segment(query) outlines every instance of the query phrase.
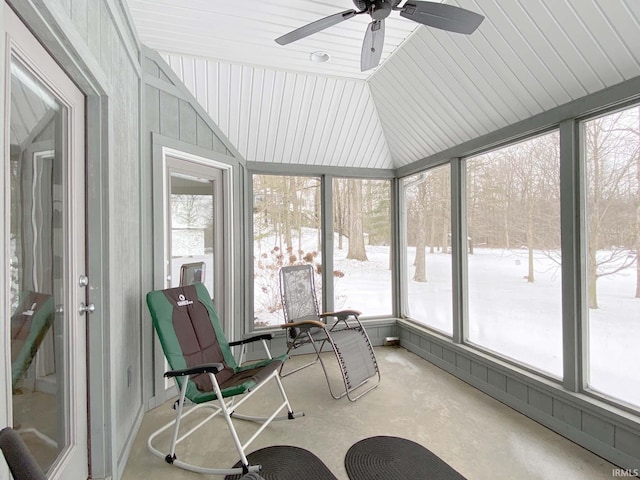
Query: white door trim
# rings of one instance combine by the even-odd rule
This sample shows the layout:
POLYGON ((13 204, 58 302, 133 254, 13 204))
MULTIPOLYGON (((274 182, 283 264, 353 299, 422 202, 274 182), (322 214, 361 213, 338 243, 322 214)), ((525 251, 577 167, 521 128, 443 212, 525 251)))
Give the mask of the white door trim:
MULTIPOLYGON (((4 133, 4 152, 2 194, 5 206, 10 204, 9 169, 9 112, 8 105, 12 56, 16 58, 55 95, 56 99, 65 106, 69 115, 68 130, 64 139, 68 157, 64 172, 63 195, 67 209, 63 214, 66 232, 75 232, 66 239, 64 257, 71 259, 63 274, 66 296, 63 300, 69 318, 66 335, 70 340, 62 361, 69 387, 68 394, 65 399, 67 411, 71 412, 69 423, 66 427, 70 445, 58 458, 49 471, 49 479, 78 478, 88 478, 86 348, 86 319, 78 314, 78 306, 84 299, 84 291, 78 287, 78 277, 85 272, 85 170, 84 147, 85 97, 10 8, 3 7, 5 39, 5 76, 4 133)), ((2 310, 3 318, 10 318, 11 313, 7 295, 9 280, 9 270, 3 269, 1 288, 2 310)), ((2 252, 6 260, 11 252, 7 240, 10 227, 10 212, 6 207, 2 219, 2 252)), ((7 388, 4 395, 7 407, 2 413, 7 421, 12 418, 11 388, 7 388)), ((10 383, 5 374, 10 370, 10 359, 5 354, 2 359, 5 366, 0 376, 4 388, 10 383)), ((5 352, 10 351, 10 340, 6 328, 1 330, 5 352)))

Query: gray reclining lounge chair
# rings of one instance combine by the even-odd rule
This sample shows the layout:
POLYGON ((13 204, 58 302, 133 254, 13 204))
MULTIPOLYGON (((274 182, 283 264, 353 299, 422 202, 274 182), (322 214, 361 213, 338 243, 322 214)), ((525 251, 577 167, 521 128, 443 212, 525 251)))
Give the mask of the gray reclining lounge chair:
POLYGON ((316 355, 313 361, 284 374, 281 367, 281 376, 286 376, 314 364, 319 360, 324 372, 332 398, 339 399, 346 395, 351 401, 355 401, 363 395, 377 387, 380 381, 380 374, 374 351, 368 336, 359 319, 360 312, 355 310, 345 310, 321 313, 318 308, 314 276, 314 267, 309 264, 281 267, 279 274, 280 292, 286 324, 281 327, 288 329, 287 342, 288 346, 287 355, 293 350, 311 344, 316 355), (338 361, 344 384, 344 391, 338 393, 333 391, 326 367, 320 354, 325 345, 330 345, 338 361), (373 376, 378 378, 366 388, 366 384, 373 376))

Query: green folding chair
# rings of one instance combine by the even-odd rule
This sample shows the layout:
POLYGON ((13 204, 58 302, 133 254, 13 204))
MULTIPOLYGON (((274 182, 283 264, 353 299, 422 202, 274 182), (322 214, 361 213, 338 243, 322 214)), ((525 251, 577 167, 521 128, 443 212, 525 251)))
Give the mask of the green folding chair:
POLYGON ((25 291, 15 312, 11 318, 11 350, 12 372, 12 390, 16 390, 17 384, 27 372, 42 342, 54 319, 54 303, 52 295, 29 291, 25 291))
POLYGON ((287 355, 272 358, 266 342, 273 335, 265 334, 235 342, 228 342, 218 321, 217 315, 209 293, 202 283, 149 292, 146 298, 153 323, 171 370, 165 373, 165 377, 174 379, 180 392, 179 398, 174 406, 176 410, 176 418, 149 436, 147 444, 150 451, 170 464, 191 471, 208 474, 231 475, 260 471, 260 465, 249 465, 245 452, 250 443, 274 420, 291 419, 303 414, 294 414, 278 374, 281 366, 286 361, 287 355), (220 413, 224 417, 236 449, 240 456, 242 467, 228 469, 214 468, 195 465, 178 460, 175 446, 220 413), (239 414, 235 411, 271 380, 276 383, 283 401, 269 417, 262 417, 239 414), (249 343, 261 340, 267 359, 247 365, 238 366, 230 347, 249 343), (180 421, 200 408, 211 408, 213 412, 187 432, 179 437, 180 421), (261 424, 254 433, 245 443, 241 443, 232 419, 255 421, 261 424), (153 446, 153 441, 157 436, 173 426, 173 431, 169 452, 165 454, 153 446), (187 400, 194 405, 186 407, 187 400), (279 415, 286 408, 287 414, 279 415))

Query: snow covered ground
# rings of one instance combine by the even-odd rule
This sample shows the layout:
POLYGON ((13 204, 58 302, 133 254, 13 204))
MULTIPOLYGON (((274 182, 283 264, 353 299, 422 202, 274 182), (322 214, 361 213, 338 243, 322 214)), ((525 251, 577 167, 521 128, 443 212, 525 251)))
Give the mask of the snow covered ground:
MULTIPOLYGON (((527 283, 527 250, 476 249, 468 258, 469 286, 469 341, 478 345, 558 378, 562 377, 561 273, 558 267, 545 255, 539 252, 535 254, 535 283, 527 283)), ((638 371, 640 339, 640 299, 635 298, 635 268, 630 268, 617 275, 603 277, 598 280, 598 309, 589 309, 585 324, 588 356, 590 360, 588 385, 593 389, 640 407, 640 375, 638 371)), ((427 254, 427 283, 409 282, 409 304, 411 316, 432 327, 451 334, 451 260, 448 254, 427 254)), ((414 250, 408 249, 409 278, 413 277, 414 250)))
MULTIPOLYGON (((469 342, 558 378, 562 378, 562 340, 561 275, 559 267, 540 251, 535 253, 535 283, 527 283, 527 250, 475 249, 468 262, 469 282, 469 342)), ((598 279, 598 295, 599 309, 589 311, 585 320, 588 355, 590 359, 588 385, 594 389, 640 408, 640 374, 638 370, 640 339, 640 299, 635 298, 635 267, 618 274, 598 279)), ((389 246, 366 246, 368 262, 346 260, 347 245, 334 252, 334 270, 343 272, 345 277, 335 277, 336 309, 353 308, 361 310, 364 316, 391 314, 391 273, 389 269, 389 246)), ((451 254, 427 253, 427 283, 408 281, 408 296, 409 316, 423 324, 449 334, 452 330, 451 254)), ((282 311, 275 308, 274 296, 277 292, 277 270, 264 271, 270 278, 263 278, 263 285, 271 285, 266 291, 255 288, 256 322, 260 325, 283 323, 282 311), (260 307, 267 304, 272 304, 272 313, 260 307)), ((413 279, 415 249, 407 249, 408 278, 413 279)), ((256 249, 257 258, 266 250, 264 241, 261 250, 256 249)), ((257 278, 261 272, 258 267, 255 271, 257 278)), ((262 279, 256 278, 257 285, 262 279)))

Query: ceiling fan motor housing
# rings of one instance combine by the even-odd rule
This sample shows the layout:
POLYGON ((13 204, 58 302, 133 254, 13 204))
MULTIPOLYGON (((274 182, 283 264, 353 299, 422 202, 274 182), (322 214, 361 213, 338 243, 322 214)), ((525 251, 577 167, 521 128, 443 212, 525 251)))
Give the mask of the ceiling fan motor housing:
POLYGON ((374 20, 382 20, 388 17, 394 7, 398 4, 400 0, 352 0, 356 7, 361 12, 368 12, 374 20))
POLYGON ((364 0, 353 0, 353 2, 355 6, 358 11, 366 11, 368 8, 368 6, 371 2, 364 0))

